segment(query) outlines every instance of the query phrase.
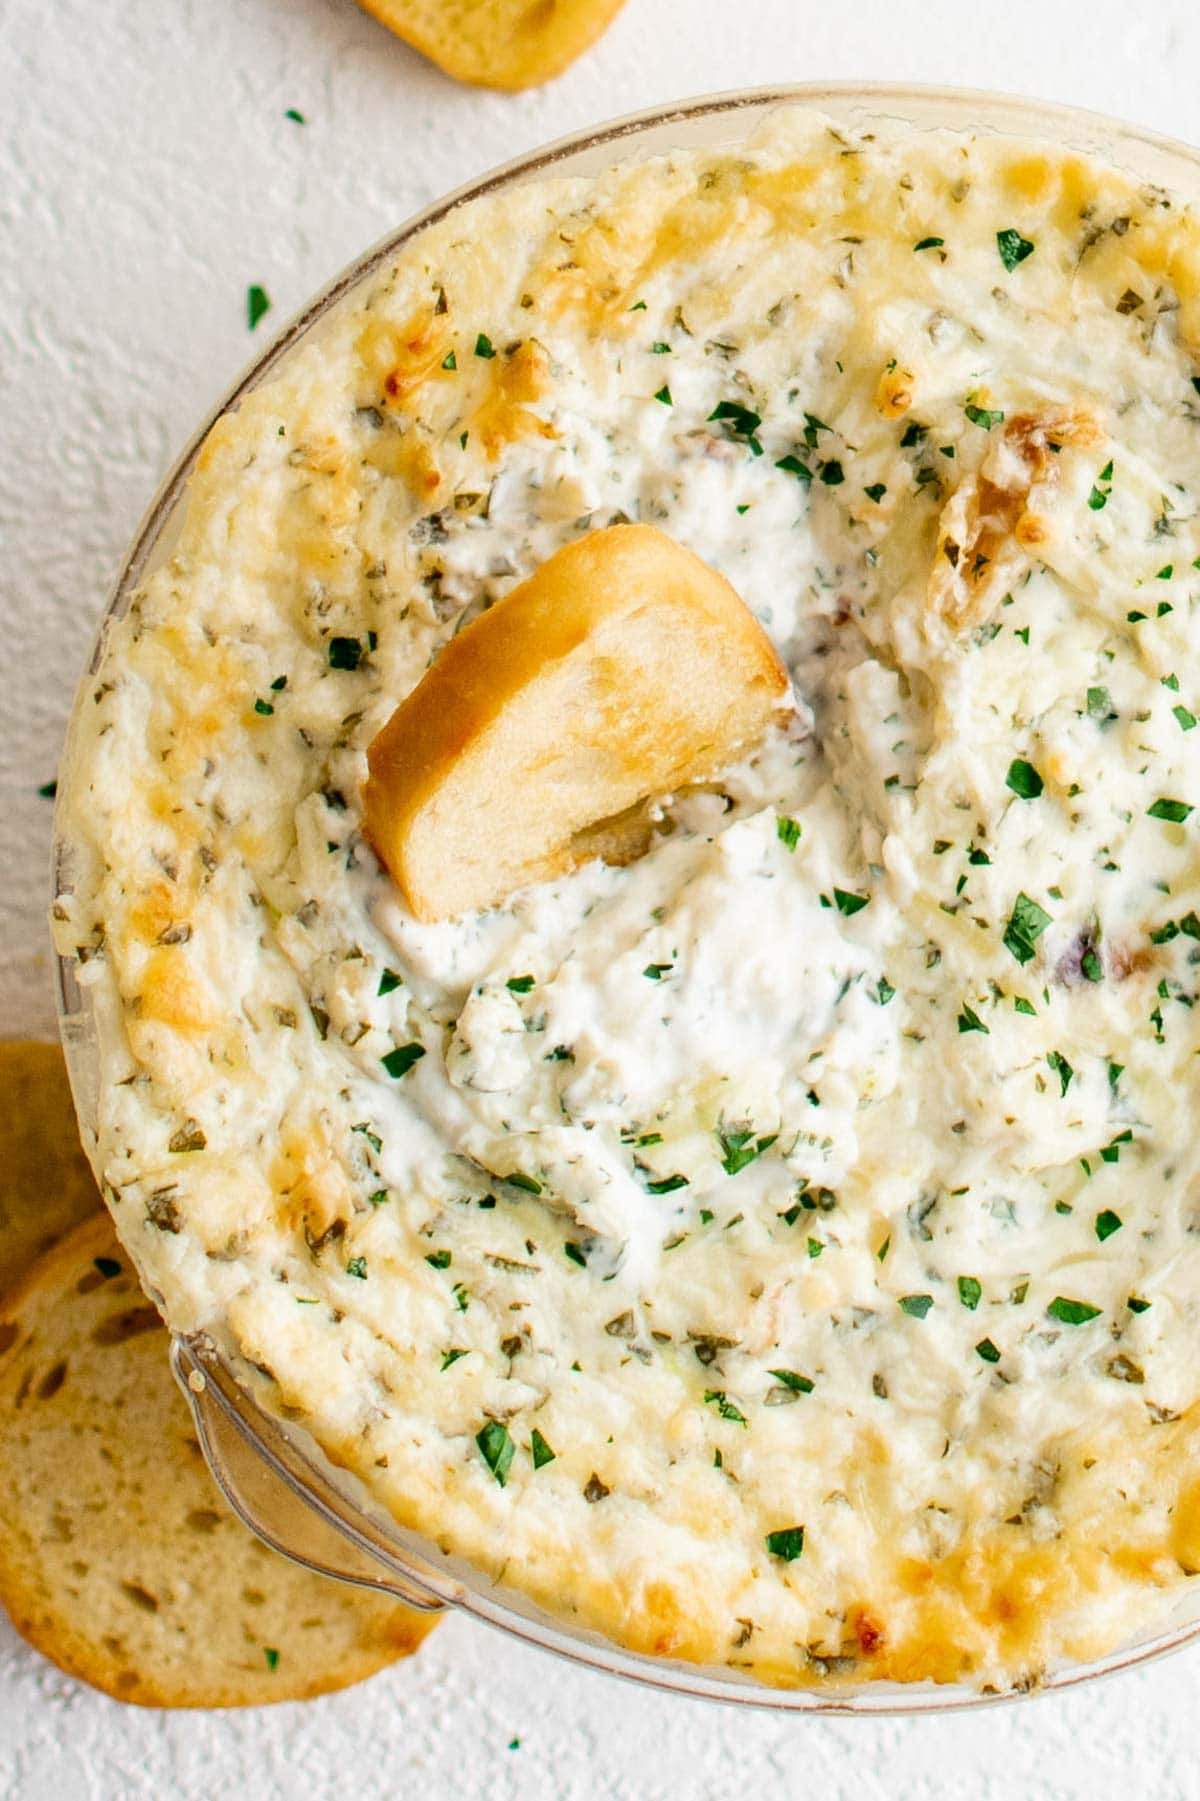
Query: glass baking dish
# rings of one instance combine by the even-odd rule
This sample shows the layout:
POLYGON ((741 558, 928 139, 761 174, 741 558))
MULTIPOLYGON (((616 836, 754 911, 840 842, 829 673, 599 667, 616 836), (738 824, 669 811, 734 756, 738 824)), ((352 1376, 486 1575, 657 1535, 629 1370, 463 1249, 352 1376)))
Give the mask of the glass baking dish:
MULTIPOLYGON (((940 1711, 1016 1698, 1014 1691, 981 1693, 965 1685, 867 1683, 835 1688, 771 1689, 722 1667, 708 1669, 627 1652, 597 1635, 565 1624, 399 1527, 346 1472, 335 1468, 310 1438, 266 1408, 257 1372, 203 1333, 173 1340, 172 1361, 216 1481, 249 1526, 274 1549, 326 1575, 383 1592, 424 1611, 453 1607, 565 1658, 657 1688, 787 1712, 870 1715, 940 1711)), ((441 200, 370 249, 334 280, 270 343, 197 430, 152 502, 133 540, 104 613, 75 708, 87 691, 110 623, 124 614, 140 584, 175 541, 197 455, 214 421, 265 380, 340 302, 419 232, 466 202, 544 175, 594 174, 621 157, 737 142, 782 105, 803 104, 859 128, 874 121, 1047 139, 1110 162, 1143 180, 1200 200, 1200 151, 1086 111, 977 92, 872 84, 800 84, 706 97, 649 111, 571 136, 497 169, 441 200)), ((88 991, 77 980, 75 959, 60 957, 56 971, 59 1022, 85 1147, 93 1154, 100 1070, 98 1025, 88 991)), ((1061 1690, 1166 1654, 1200 1637, 1200 1594, 1180 1604, 1159 1629, 1093 1663, 1064 1665, 1047 1673, 1040 1690, 1061 1690)), ((72 858, 59 813, 54 850, 54 892, 70 891, 72 858)), ((68 728, 64 773, 72 755, 73 731, 68 728)))

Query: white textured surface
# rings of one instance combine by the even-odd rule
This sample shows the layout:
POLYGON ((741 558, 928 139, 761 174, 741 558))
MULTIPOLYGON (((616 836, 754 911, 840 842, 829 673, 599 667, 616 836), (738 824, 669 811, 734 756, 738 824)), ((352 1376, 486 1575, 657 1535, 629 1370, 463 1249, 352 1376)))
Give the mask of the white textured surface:
MULTIPOLYGON (((513 99, 457 88, 341 0, 0 0, 0 621, 4 679, 0 687, 0 1035, 51 1035, 53 1020, 43 919, 50 806, 35 790, 52 775, 70 693, 123 546, 170 457, 252 351, 244 314, 246 284, 263 283, 281 320, 361 247, 443 190, 543 139, 661 99, 782 79, 916 80, 996 87, 1088 105, 1200 140, 1200 11, 1192 0, 1012 0, 990 9, 973 0, 740 0, 632 0, 600 47, 551 89, 513 99)), ((330 1700, 239 1715, 159 1715, 124 1709, 63 1679, 23 1648, 0 1619, 0 1795, 21 1801, 232 1796, 295 1801, 343 1795, 690 1801, 702 1797, 962 1798, 1200 1796, 1194 1653, 1066 1698, 952 1718, 871 1723, 790 1721, 650 1695, 555 1663, 458 1619, 439 1629, 416 1662, 330 1700)))

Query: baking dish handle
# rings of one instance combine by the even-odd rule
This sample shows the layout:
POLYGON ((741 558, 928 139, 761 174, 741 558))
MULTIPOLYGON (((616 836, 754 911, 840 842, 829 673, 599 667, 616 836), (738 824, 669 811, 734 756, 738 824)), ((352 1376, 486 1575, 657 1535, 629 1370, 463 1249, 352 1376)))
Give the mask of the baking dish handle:
POLYGON ((199 1442, 211 1472, 226 1501, 249 1529, 269 1547, 319 1575, 392 1596, 415 1611, 440 1611, 454 1597, 439 1593, 396 1555, 370 1521, 357 1514, 353 1525, 344 1516, 340 1496, 271 1419, 257 1417, 252 1435, 243 1419, 246 1397, 222 1365, 199 1340, 175 1336, 171 1348, 171 1367, 191 1410, 199 1442))

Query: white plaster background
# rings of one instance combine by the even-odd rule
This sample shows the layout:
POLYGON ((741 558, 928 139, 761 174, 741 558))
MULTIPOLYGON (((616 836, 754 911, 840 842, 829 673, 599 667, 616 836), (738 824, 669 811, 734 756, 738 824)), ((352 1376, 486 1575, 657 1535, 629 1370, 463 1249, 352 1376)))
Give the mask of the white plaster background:
MULTIPOLYGON (((706 0, 632 0, 596 51, 549 89, 512 99, 453 86, 345 0, 0 0, 0 1037, 54 1031, 43 915, 50 807, 35 790, 52 776, 68 700, 121 552, 161 474, 199 417, 256 349, 245 324, 245 286, 262 282, 275 303, 261 336, 368 242, 449 187, 544 139, 666 98, 781 79, 905 79, 1005 89, 1085 104, 1200 142, 1200 6, 1188 0, 706 0)), ((1200 1796, 1199 1651, 1065 1698, 951 1718, 870 1723, 793 1721, 651 1695, 556 1663, 458 1619, 440 1627, 416 1661, 330 1700, 235 1715, 163 1715, 122 1708, 57 1676, 0 1624, 0 1795, 26 1801, 153 1798, 487 1797, 489 1801, 724 1801, 724 1797, 988 1801, 1200 1796)))

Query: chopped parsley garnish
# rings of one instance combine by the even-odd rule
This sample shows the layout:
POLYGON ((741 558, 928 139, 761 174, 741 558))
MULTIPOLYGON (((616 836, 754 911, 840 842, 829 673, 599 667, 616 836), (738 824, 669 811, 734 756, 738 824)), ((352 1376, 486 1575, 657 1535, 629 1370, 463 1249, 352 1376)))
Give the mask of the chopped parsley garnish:
POLYGON ((744 440, 755 456, 762 456, 762 446, 756 434, 761 422, 761 414, 735 401, 721 401, 708 416, 708 422, 719 422, 725 425, 731 437, 744 440))
POLYGON ((1156 579, 1163 580, 1168 580, 1172 579, 1174 572, 1173 565, 1167 564, 1160 568, 1156 573, 1156 579))
POLYGON ((1034 957, 1036 943, 1051 921, 1051 917, 1034 901, 1022 892, 1017 897, 1003 937, 1003 942, 1020 965, 1029 962, 1034 957))
POLYGON ((876 991, 877 1001, 880 1006, 886 1006, 895 995, 896 989, 885 976, 881 976, 878 981, 876 991))
POLYGON ((910 1294, 899 1298, 899 1305, 902 1311, 912 1317, 922 1320, 926 1317, 933 1305, 933 1297, 928 1294, 910 1294))
POLYGON ((1056 1050, 1048 1054, 1047 1063, 1051 1070, 1059 1076, 1061 1086, 1060 1095, 1065 1097, 1075 1073, 1074 1069, 1063 1055, 1056 1050))
POLYGON ((778 1134, 772 1134, 755 1139, 751 1131, 741 1131, 730 1133, 720 1130, 717 1135, 721 1150, 722 1167, 727 1175, 735 1175, 754 1161, 776 1141, 778 1134))
POLYGON ((667 343, 663 341, 655 341, 651 346, 651 353, 658 355, 671 353, 672 347, 667 343))
POLYGON ((566 1241, 563 1248, 565 1256, 579 1267, 586 1268, 587 1264, 586 1254, 580 1244, 574 1241, 566 1241))
POLYGON ((455 351, 452 348, 447 354, 440 365, 443 370, 452 372, 457 369, 457 360, 455 351))
POLYGON ((502 1178, 511 1185, 536 1196, 542 1194, 542 1185, 536 1179, 517 1170, 502 1178))
POLYGON ((253 284, 247 288, 246 303, 248 328, 253 331, 271 307, 271 301, 266 291, 261 285, 253 284))
POLYGON ((834 901, 838 911, 843 915, 849 917, 859 912, 869 904, 870 896, 845 891, 839 888, 835 887, 833 891, 834 901))
POLYGON ((276 1671, 278 1667, 280 1658, 280 1653, 278 1649, 273 1647, 264 1647, 264 1656, 267 1668, 272 1673, 276 1671))
POLYGON ((440 1367, 440 1372, 444 1372, 457 1361, 470 1353, 467 1349, 451 1347, 444 1355, 440 1367))
POLYGON ((495 357, 496 352, 490 339, 485 333, 480 332, 477 336, 474 348, 475 356, 482 359, 489 360, 495 357))
POLYGON ((499 1421, 489 1419, 475 1436, 475 1441, 486 1464, 500 1487, 505 1487, 515 1451, 515 1446, 506 1425, 499 1421))
POLYGON ((660 1195, 670 1193, 689 1185, 689 1179, 681 1174, 674 1174, 667 1177, 646 1182, 647 1191, 653 1195, 660 1195))
POLYGON ((37 790, 39 797, 52 799, 56 797, 57 791, 57 780, 51 780, 39 786, 37 790))
POLYGON ((887 491, 885 483, 874 483, 868 486, 864 487, 863 491, 875 504, 879 504, 887 491))
POLYGON ((1105 686, 1088 687, 1086 701, 1088 717, 1104 721, 1117 717, 1110 694, 1105 686))
POLYGON ((1095 1218, 1095 1231, 1097 1239, 1102 1242, 1122 1228, 1123 1222, 1120 1216, 1111 1209, 1105 1209, 1095 1218))
POLYGON ((254 704, 254 712, 258 715, 266 717, 272 716, 275 711, 274 706, 260 698, 256 698, 254 704))
POLYGON ((394 1048, 381 1058, 382 1065, 392 1079, 401 1079, 426 1054, 424 1046, 414 1042, 403 1046, 394 1048))
POLYGON ((366 1121, 353 1125, 352 1130, 363 1135, 377 1154, 382 1150, 382 1139, 370 1129, 366 1121))
POLYGON ((358 638, 343 636, 335 636, 330 639, 328 646, 328 663, 332 669, 352 671, 359 667, 362 656, 362 645, 358 638))
POLYGON ((672 406, 673 403, 669 385, 664 384, 653 396, 655 400, 666 406, 672 406))
POLYGON ((1006 777, 1006 786, 1019 797, 1026 800, 1036 799, 1043 793, 1044 781, 1037 769, 1030 763, 1022 759, 1014 759, 1009 766, 1006 777))
POLYGON ((1096 949, 1090 945, 1084 950, 1081 960, 1081 972, 1088 982, 1098 983, 1102 981, 1104 976, 1103 963, 1096 949))
POLYGON ((643 977, 657 982, 662 980, 665 975, 673 970, 674 964, 669 963, 651 963, 644 967, 642 971, 643 977))
POLYGON ((738 1408, 728 1400, 724 1391, 706 1390, 704 1394, 704 1403, 715 1405, 718 1413, 722 1419, 748 1427, 748 1421, 738 1408))
POLYGON ((305 116, 297 108, 289 108, 285 110, 284 117, 290 121, 302 125, 307 123, 305 116))
POLYGON ((1127 1298, 1127 1305, 1130 1311, 1136 1314, 1141 1314, 1148 1310, 1152 1304, 1149 1301, 1132 1295, 1127 1298))
POLYGON ((810 484, 813 478, 811 468, 794 454, 789 453, 782 458, 777 460, 775 467, 785 472, 793 475, 806 484, 810 484))
POLYGON ((902 448, 908 448, 920 445, 928 434, 929 427, 915 421, 910 421, 906 427, 901 437, 900 444, 902 448))
POLYGON ((835 459, 830 459, 823 464, 820 471, 820 479, 823 484, 830 486, 841 485, 844 481, 844 474, 841 462, 835 459))
POLYGON ((786 1388, 792 1392, 806 1394, 812 1393, 815 1385, 811 1379, 794 1371, 783 1369, 772 1369, 767 1372, 786 1388))
POLYGON ((530 1445, 529 1449, 535 1471, 554 1461, 557 1455, 536 1427, 531 1430, 530 1445))
POLYGON ((777 816, 776 823, 777 837, 789 852, 793 852, 797 846, 802 833, 802 828, 799 822, 789 816, 777 816))
POLYGON ((959 1299, 963 1306, 972 1311, 976 1310, 982 1296, 982 1287, 978 1279, 972 1276, 958 1276, 957 1281, 957 1290, 959 1299))
POLYGON ((1048 1313, 1062 1323, 1074 1326, 1089 1322, 1100 1315, 1101 1309, 1085 1302, 1056 1295, 1047 1308, 1048 1313))
POLYGON ((1000 1360, 1001 1352, 989 1337, 985 1337, 974 1346, 978 1356, 986 1362, 994 1364, 1000 1360))
POLYGON ((1014 998, 1014 1011, 1027 1016, 1036 1017, 1036 1010, 1030 1002, 1023 997, 1018 996, 1014 998))
POLYGON ((937 236, 930 236, 920 240, 914 244, 914 253, 930 249, 943 247, 945 240, 937 236))
POLYGON ((366 1280, 368 1274, 366 1257, 360 1255, 350 1258, 345 1265, 346 1274, 357 1279, 366 1280))
POLYGON ((384 996, 391 993, 401 986, 401 977, 395 972, 389 968, 385 968, 381 974, 377 990, 377 996, 384 996))
POLYGON ((440 1270, 448 1268, 452 1261, 452 1252, 448 1249, 440 1249, 430 1254, 426 1255, 425 1260, 432 1268, 440 1270))
POLYGON ((1004 422, 1005 416, 1003 411, 983 408, 973 403, 967 403, 964 408, 965 415, 969 421, 985 430, 990 430, 995 426, 1004 422))
POLYGON ((376 1207, 387 1203, 390 1198, 390 1192, 385 1188, 374 1191, 368 1195, 368 1200, 370 1205, 376 1207))
POLYGON ((960 1034, 971 1032, 977 1032, 990 1036, 990 1030, 968 1004, 964 1003, 962 1010, 957 1019, 958 1030, 960 1034))
POLYGON ((506 989, 515 994, 526 994, 534 987, 535 979, 531 973, 506 979, 506 989))
POLYGON ((804 1547, 805 1528, 801 1525, 774 1531, 766 1535, 765 1544, 769 1554, 786 1562, 794 1561, 801 1555, 804 1547))
POLYGON ((1012 227, 999 230, 996 235, 997 245, 1001 260, 1007 272, 1012 273, 1016 267, 1034 253, 1036 246, 1033 242, 1023 237, 1019 231, 1012 227))
POLYGON ((1175 799, 1159 798, 1147 810, 1147 816, 1160 820, 1178 824, 1186 821, 1193 809, 1192 805, 1175 799))
POLYGON ((1181 729, 1186 732, 1194 729, 1197 723, 1196 715, 1181 703, 1170 709, 1181 729))

